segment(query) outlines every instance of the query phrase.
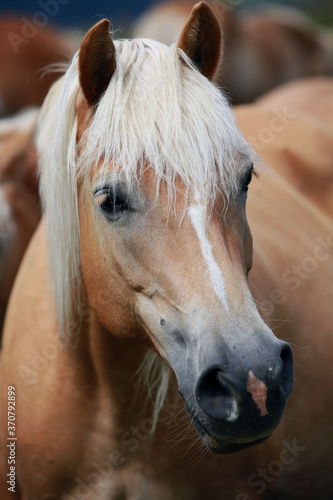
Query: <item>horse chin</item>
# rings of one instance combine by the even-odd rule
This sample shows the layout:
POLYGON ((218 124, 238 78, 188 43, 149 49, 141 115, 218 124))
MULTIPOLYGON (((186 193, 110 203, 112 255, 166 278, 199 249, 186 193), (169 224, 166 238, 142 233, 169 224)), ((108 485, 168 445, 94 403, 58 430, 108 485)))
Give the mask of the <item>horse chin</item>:
POLYGON ((209 450, 215 453, 220 454, 227 454, 236 452, 254 446, 258 445, 262 443, 272 435, 269 434, 256 440, 252 440, 244 442, 230 442, 217 437, 210 433, 206 430, 198 419, 193 413, 190 409, 188 405, 183 398, 185 405, 187 411, 195 429, 202 440, 209 450))
POLYGON ((226 454, 233 453, 238 451, 243 450, 252 446, 258 445, 265 441, 269 436, 254 441, 242 443, 233 443, 222 440, 210 435, 207 433, 203 436, 201 436, 204 443, 210 451, 219 454, 226 454))

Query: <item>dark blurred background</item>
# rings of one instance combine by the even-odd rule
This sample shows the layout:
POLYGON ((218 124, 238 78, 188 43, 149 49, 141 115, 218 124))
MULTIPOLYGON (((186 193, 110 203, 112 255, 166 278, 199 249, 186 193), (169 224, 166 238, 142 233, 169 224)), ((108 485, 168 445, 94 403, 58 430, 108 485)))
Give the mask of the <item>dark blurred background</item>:
MULTIPOLYGON (((122 28, 126 30, 129 24, 147 8, 159 2, 155 0, 123 0, 119 1, 99 0, 84 2, 77 0, 61 0, 58 2, 59 10, 53 19, 53 23, 61 27, 76 27, 85 29, 102 17, 109 17, 113 22, 114 28, 122 28)), ((314 19, 320 22, 328 25, 333 22, 333 0, 275 0, 273 4, 290 5, 299 8, 307 12, 314 19)), ((42 5, 48 3, 48 0, 1 0, 0 9, 0 15, 8 14, 31 15, 40 10, 42 5)), ((250 8, 255 5, 263 5, 269 2, 262 0, 231 0, 229 3, 240 9, 250 8)), ((49 0, 51 3, 58 0, 49 0)))

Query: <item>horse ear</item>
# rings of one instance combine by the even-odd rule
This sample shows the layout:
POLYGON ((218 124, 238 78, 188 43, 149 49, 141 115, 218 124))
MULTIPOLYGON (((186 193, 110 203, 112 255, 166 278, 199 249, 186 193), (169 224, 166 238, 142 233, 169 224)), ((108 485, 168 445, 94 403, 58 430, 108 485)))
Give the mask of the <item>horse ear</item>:
POLYGON ((212 80, 219 64, 222 53, 222 32, 220 23, 212 10, 205 2, 200 2, 193 7, 189 18, 181 33, 179 40, 178 45, 197 66, 203 75, 212 80))
POLYGON ((116 68, 115 47, 110 34, 110 22, 105 19, 99 22, 88 31, 83 40, 80 47, 79 58, 79 78, 81 87, 88 104, 93 107, 106 89, 116 68))

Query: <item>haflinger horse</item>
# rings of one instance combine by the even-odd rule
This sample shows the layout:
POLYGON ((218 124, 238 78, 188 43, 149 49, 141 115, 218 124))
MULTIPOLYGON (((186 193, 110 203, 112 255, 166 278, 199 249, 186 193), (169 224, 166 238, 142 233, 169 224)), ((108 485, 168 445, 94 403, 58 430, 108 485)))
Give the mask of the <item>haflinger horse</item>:
POLYGON ((41 111, 37 141, 40 164, 44 216, 28 248, 14 286, 6 316, 1 363, 1 449, 3 494, 23 499, 141 499, 178 500, 244 498, 254 490, 245 480, 259 468, 277 457, 289 465, 300 452, 293 440, 284 445, 284 428, 272 436, 281 419, 293 386, 293 360, 289 343, 276 338, 259 314, 246 279, 252 263, 252 241, 244 210, 253 168, 253 155, 239 131, 225 97, 212 82, 221 56, 221 26, 203 1, 194 8, 177 44, 170 47, 150 40, 112 41, 107 20, 100 21, 88 32, 64 77, 53 86, 41 111), (230 454, 218 459, 216 454, 230 454))
POLYGON ((62 62, 67 62, 72 56, 76 49, 76 42, 74 38, 52 28, 48 21, 47 26, 38 25, 27 17, 1 16, 0 21, 0 117, 10 116, 29 106, 42 104, 52 83, 56 81, 62 74, 57 65, 62 62), (50 71, 44 71, 47 66, 50 71))
POLYGON ((37 158, 33 138, 37 120, 38 108, 28 108, 13 117, 0 120, 0 337, 7 303, 16 274, 25 251, 41 217, 41 210, 38 192, 37 158))
POLYGON ((243 480, 252 487, 252 492, 238 499, 248 500, 267 493, 268 499, 333 499, 333 394, 331 387, 333 376, 332 354, 333 350, 333 85, 333 79, 315 79, 296 81, 270 92, 251 105, 235 107, 236 120, 245 138, 253 144, 270 171, 262 171, 259 180, 255 177, 247 204, 247 214, 254 241, 253 267, 249 275, 249 283, 262 315, 275 333, 292 343, 295 359, 295 386, 284 417, 284 428, 280 427, 284 451, 275 453, 243 480), (297 445, 293 460, 286 450, 291 442, 297 445))
MULTIPOLYGON (((309 16, 297 8, 268 2, 250 9, 237 9, 242 2, 223 2, 219 0, 206 0, 223 26, 225 52, 225 56, 216 75, 234 104, 250 102, 271 89, 285 82, 304 77, 312 77, 322 75, 331 75, 333 71, 333 31, 313 22, 309 16)), ((194 4, 194 0, 168 0, 160 2, 156 2, 134 22, 131 31, 134 37, 149 37, 170 45, 176 39, 194 4)))

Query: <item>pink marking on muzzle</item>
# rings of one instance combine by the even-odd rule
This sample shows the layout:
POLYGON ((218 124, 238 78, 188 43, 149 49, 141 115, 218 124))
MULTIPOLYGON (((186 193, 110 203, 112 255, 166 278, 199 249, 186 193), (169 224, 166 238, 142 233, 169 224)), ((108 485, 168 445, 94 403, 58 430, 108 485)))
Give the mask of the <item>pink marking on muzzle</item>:
POLYGON ((249 377, 247 385, 247 390, 251 395, 254 401, 259 409, 262 416, 269 414, 266 408, 267 392, 267 388, 265 384, 261 381, 255 377, 254 373, 250 369, 249 373, 249 377))

